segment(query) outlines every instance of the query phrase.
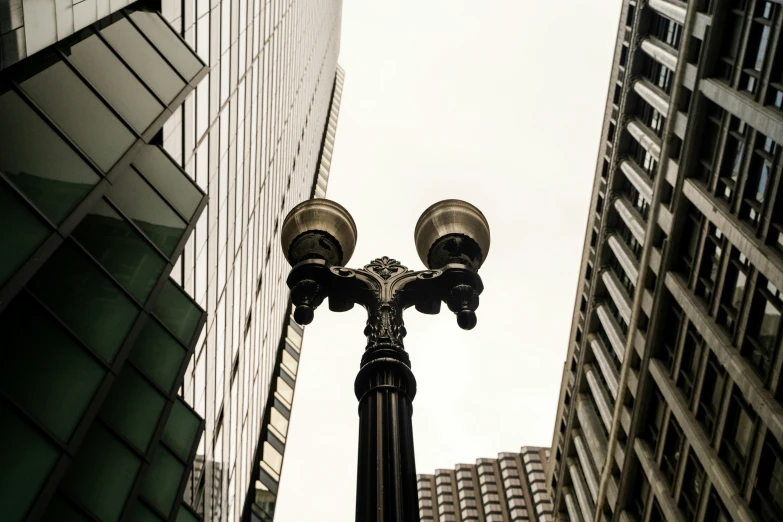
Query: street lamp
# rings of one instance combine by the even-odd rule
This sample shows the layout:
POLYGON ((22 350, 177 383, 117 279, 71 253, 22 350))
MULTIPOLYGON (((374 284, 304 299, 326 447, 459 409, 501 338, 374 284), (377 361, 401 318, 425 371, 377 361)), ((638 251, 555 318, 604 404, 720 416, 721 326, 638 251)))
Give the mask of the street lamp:
POLYGON ((424 314, 438 314, 442 301, 455 313, 460 327, 470 331, 476 324, 476 311, 483 285, 478 272, 489 251, 490 235, 487 220, 475 206, 461 200, 443 200, 426 209, 416 224, 414 237, 418 254, 428 270, 413 272, 387 256, 376 259, 362 269, 345 268, 355 248, 357 236, 356 226, 350 214, 339 204, 325 199, 312 199, 295 206, 285 218, 281 233, 281 244, 287 260, 293 267, 287 279, 295 309, 294 318, 301 324, 309 324, 313 319, 315 309, 328 297, 329 310, 340 312, 349 310, 357 303, 369 312, 366 327, 367 344, 354 387, 359 404, 360 423, 356 511, 356 522, 419 522, 419 517, 411 414, 416 384, 403 343, 406 333, 402 312, 412 306, 424 314))

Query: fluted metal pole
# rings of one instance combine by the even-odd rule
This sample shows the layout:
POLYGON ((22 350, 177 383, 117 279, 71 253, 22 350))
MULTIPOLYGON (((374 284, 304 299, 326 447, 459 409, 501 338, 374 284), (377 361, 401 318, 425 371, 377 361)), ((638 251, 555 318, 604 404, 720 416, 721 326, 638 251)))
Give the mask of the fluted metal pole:
POLYGON ((414 446, 412 426, 412 401, 416 393, 416 382, 410 367, 409 357, 403 349, 391 345, 366 349, 355 383, 355 391, 359 404, 360 425, 357 482, 356 522, 419 522, 414 446))

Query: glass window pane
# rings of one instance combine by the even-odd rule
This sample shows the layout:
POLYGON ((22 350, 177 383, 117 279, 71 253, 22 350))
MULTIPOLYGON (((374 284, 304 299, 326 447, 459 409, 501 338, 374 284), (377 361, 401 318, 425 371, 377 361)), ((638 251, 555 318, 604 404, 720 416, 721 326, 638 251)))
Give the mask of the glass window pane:
POLYGON ((60 61, 23 82, 22 87, 46 114, 83 150, 106 172, 110 169, 135 141, 133 134, 95 95, 76 75, 65 63, 60 61))
POLYGON ((110 198, 165 254, 171 255, 179 242, 186 225, 176 214, 133 169, 128 169, 114 183, 108 194, 110 198))
POLYGON ((166 264, 165 259, 123 218, 102 199, 93 206, 90 212, 79 224, 72 234, 92 255, 106 269, 136 297, 140 302, 144 303, 161 275, 166 264))
POLYGON ((198 522, 199 519, 187 510, 184 506, 181 506, 177 515, 176 522, 198 522))
POLYGON ((183 478, 185 471, 185 466, 180 462, 164 447, 159 447, 154 453, 149 471, 146 475, 141 488, 141 496, 153 506, 163 513, 169 514, 176 499, 179 485, 183 478))
POLYGON ((67 325, 90 347, 108 363, 112 362, 136 319, 139 310, 129 298, 108 278, 98 268, 78 247, 67 241, 55 253, 45 265, 28 284, 28 288, 35 294, 67 325))
POLYGON ((163 112, 164 108, 147 89, 126 67, 97 35, 93 35, 73 46, 68 54, 69 59, 108 101, 141 135, 155 119, 163 112))
POLYGON ((275 472, 280 473, 282 465, 282 461, 283 457, 270 443, 265 441, 263 447, 263 459, 275 472))
POLYGON ((130 493, 141 463, 139 459, 116 437, 110 433, 97 421, 91 428, 61 484, 62 488, 99 518, 108 522, 118 521, 124 505, 130 493))
POLYGON ((162 388, 171 393, 175 380, 184 360, 186 353, 185 349, 153 319, 149 318, 146 322, 136 341, 132 352, 130 356, 132 361, 151 379, 162 388))
POLYGON ((24 263, 46 239, 53 233, 44 222, 15 194, 4 183, 0 181, 0 243, 3 253, 0 257, 0 284, 4 284, 24 263))
POLYGON ((183 41, 177 37, 168 25, 158 14, 145 11, 135 11, 129 15, 131 19, 150 40, 167 58, 181 74, 185 78, 189 81, 204 67, 183 41))
POLYGON ((107 397, 101 409, 101 417, 141 451, 146 452, 148 448, 166 402, 164 397, 152 386, 141 377, 138 372, 131 367, 126 365, 118 376, 107 397))
POLYGON ((169 280, 165 285, 158 299, 154 313, 183 343, 189 346, 202 315, 202 312, 182 290, 169 280))
POLYGON ((55 132, 50 126, 46 123, 13 91, 0 95, 0 112, 3 116, 4 124, 0 126, 0 170, 45 214, 58 225, 99 180, 99 176, 55 132))
POLYGON ((0 460, 0 500, 4 520, 22 520, 51 472, 59 456, 59 451, 49 443, 35 430, 18 416, 4 401, 0 399, 0 460))
POLYGON ((170 416, 164 429, 163 439, 166 443, 177 456, 184 461, 187 461, 199 433, 200 420, 198 416, 181 402, 181 400, 177 400, 173 405, 170 416))
POLYGON ((49 504, 46 511, 42 517, 40 522, 92 522, 89 518, 76 510, 72 503, 57 495, 49 504))
POLYGON ((273 426, 284 436, 286 436, 289 421, 276 409, 272 407, 271 412, 270 421, 273 426))
POLYGON ((118 53, 154 92, 166 103, 170 103, 184 88, 185 83, 133 26, 128 20, 122 19, 101 30, 101 33, 118 53))
POLYGON ((184 172, 179 169, 160 148, 153 146, 145 146, 134 160, 134 164, 148 181, 162 194, 165 199, 187 219, 191 218, 201 200, 203 195, 190 180, 184 172))
POLYGON ((136 502, 131 513, 130 518, 130 522, 162 522, 163 519, 159 517, 141 502, 136 502))
POLYGON ((64 442, 68 442, 106 374, 105 369, 52 320, 48 313, 25 294, 21 294, 0 317, 0 329, 4 346, 4 359, 0 367, 0 387, 23 408, 64 442))

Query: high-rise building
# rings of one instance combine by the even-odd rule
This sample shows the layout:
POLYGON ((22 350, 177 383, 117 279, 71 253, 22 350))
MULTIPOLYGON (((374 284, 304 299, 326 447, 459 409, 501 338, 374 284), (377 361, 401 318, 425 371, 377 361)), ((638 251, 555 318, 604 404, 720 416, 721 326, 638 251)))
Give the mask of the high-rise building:
POLYGON ((783 521, 783 397, 781 331, 783 275, 783 190, 781 186, 781 143, 783 139, 783 56, 781 3, 761 0, 623 0, 571 332, 547 474, 557 521, 783 521))
POLYGON ((197 520, 272 520, 303 332, 290 318, 285 261, 278 245, 279 225, 288 210, 304 199, 325 195, 343 79, 338 65, 341 0, 117 0, 9 0, 0 5, 0 395, 0 499, 4 520, 121 520, 197 520))
POLYGON ((453 469, 437 469, 434 475, 421 474, 417 475, 420 520, 424 522, 552 522, 552 508, 544 473, 550 450, 536 447, 522 447, 520 453, 500 453, 497 459, 480 458, 473 464, 459 464, 453 469))

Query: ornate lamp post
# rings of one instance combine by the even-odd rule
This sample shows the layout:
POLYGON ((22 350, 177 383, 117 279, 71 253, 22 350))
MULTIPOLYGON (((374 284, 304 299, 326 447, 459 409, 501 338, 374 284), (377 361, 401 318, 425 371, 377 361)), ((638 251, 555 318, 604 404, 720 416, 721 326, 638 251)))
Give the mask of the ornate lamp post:
POLYGON ((367 309, 367 344, 354 387, 359 404, 360 422, 356 522, 419 522, 412 424, 412 402, 416 393, 416 383, 403 342, 406 332, 403 321, 403 311, 412 306, 424 314, 438 314, 442 301, 455 313, 460 327, 469 331, 476 325, 476 311, 483 285, 478 272, 489 251, 490 235, 487 220, 476 207, 460 200, 444 200, 429 207, 419 218, 414 235, 418 253, 428 270, 413 272, 387 256, 376 259, 362 269, 344 268, 353 253, 357 237, 356 225, 350 215, 340 204, 324 199, 314 199, 298 204, 285 218, 281 233, 281 242, 286 258, 293 267, 287 279, 295 309, 294 317, 301 324, 310 324, 315 310, 327 297, 329 309, 337 312, 348 311, 357 303, 367 309))

